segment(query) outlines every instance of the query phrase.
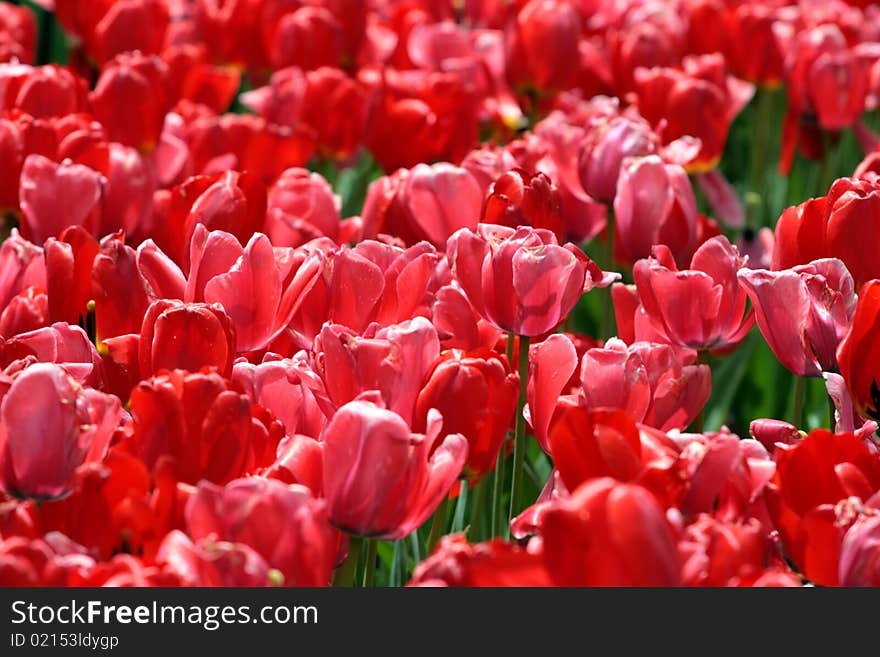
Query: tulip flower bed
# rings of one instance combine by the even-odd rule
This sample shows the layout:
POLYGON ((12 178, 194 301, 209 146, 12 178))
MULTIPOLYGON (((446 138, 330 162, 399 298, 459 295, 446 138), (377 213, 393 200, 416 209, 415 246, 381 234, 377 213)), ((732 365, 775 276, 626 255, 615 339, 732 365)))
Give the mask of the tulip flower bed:
POLYGON ((45 0, 0 4, 0 206, 4 207, 0 253, 0 585, 132 586, 863 586, 880 584, 880 118, 880 5, 838 0, 510 0, 45 0))

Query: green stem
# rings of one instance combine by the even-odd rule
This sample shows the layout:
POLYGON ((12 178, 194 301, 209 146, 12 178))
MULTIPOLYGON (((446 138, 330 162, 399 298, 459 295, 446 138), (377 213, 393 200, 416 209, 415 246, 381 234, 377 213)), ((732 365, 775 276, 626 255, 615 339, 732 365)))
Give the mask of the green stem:
POLYGON ((445 533, 447 510, 449 499, 447 494, 440 503, 435 511, 426 549, 426 554, 430 556, 439 540, 445 533))
POLYGON ((482 518, 483 506, 485 502, 487 483, 487 477, 485 477, 476 484, 474 492, 474 498, 472 502, 468 533, 472 538, 472 540, 480 540, 485 537, 480 531, 479 524, 482 518))
POLYGON ((502 445, 493 475, 493 483, 491 504, 489 539, 498 535, 499 521, 503 514, 502 509, 502 496, 501 491, 504 478, 505 462, 504 455, 505 446, 502 445))
POLYGON ((366 554, 362 584, 364 588, 372 587, 374 578, 377 556, 377 539, 365 539, 367 550, 366 554))
POLYGON ((405 545, 402 541, 399 540, 394 542, 392 561, 390 568, 389 581, 389 587, 398 587, 402 585, 401 566, 401 560, 404 559, 403 552, 405 545))
POLYGON ((335 572, 333 579, 333 586, 342 587, 353 587, 355 576, 361 552, 363 540, 361 537, 351 536, 349 539, 349 545, 348 554, 342 564, 335 572))
POLYGON ((525 419, 522 414, 526 403, 526 396, 529 366, 529 344, 530 340, 528 336, 520 336, 519 351, 519 360, 520 392, 517 406, 516 425, 514 442, 513 473, 511 486, 510 509, 507 525, 504 532, 505 537, 509 536, 509 523, 521 509, 522 482, 524 473, 525 449, 525 419))
POLYGON ((764 188, 768 163, 769 144, 772 127, 773 99, 773 93, 770 89, 760 88, 756 92, 753 122, 752 156, 749 189, 745 199, 746 203, 746 226, 755 230, 759 229, 763 224, 763 198, 761 193, 764 188))
POLYGON ((836 150, 832 144, 832 133, 823 130, 822 134, 823 148, 823 153, 819 171, 818 189, 816 191, 816 196, 826 196, 834 180, 835 172, 835 156, 836 150))
POLYGON ((833 399, 829 394, 828 397, 829 423, 829 428, 834 433, 836 424, 835 419, 836 407, 833 399))
POLYGON ((456 503, 453 515, 453 520, 451 530, 453 533, 462 531, 464 529, 465 513, 468 501, 470 486, 468 480, 461 480, 460 485, 459 494, 456 503))
POLYGON ((795 382, 792 418, 791 422, 795 427, 801 427, 803 413, 805 392, 806 392, 806 378, 798 376, 795 382))

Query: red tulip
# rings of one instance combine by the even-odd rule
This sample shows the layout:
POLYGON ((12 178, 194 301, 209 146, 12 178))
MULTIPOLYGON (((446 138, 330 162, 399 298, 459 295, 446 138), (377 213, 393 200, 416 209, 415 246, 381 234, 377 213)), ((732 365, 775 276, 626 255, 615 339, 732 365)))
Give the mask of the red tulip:
POLYGON ((389 233, 401 238, 407 244, 414 244, 423 239, 441 249, 445 247, 449 237, 460 228, 475 228, 479 220, 482 196, 478 185, 470 173, 464 169, 445 163, 439 163, 434 165, 418 164, 410 170, 400 169, 392 175, 374 182, 369 187, 363 210, 364 234, 367 238, 373 238, 379 233, 389 233))
POLYGON ((858 287, 870 279, 880 277, 880 267, 863 245, 880 240, 880 182, 844 178, 836 181, 825 197, 811 199, 798 206, 786 209, 776 224, 772 266, 774 270, 786 269, 822 258, 837 258, 843 261, 858 287))
POLYGON ((213 66, 206 48, 203 44, 174 44, 162 50, 162 58, 168 66, 168 75, 166 82, 169 99, 187 100, 207 107, 220 114, 229 109, 238 92, 241 82, 241 73, 231 67, 213 66))
POLYGON ((823 429, 811 431, 802 441, 790 446, 779 446, 776 452, 777 470, 768 501, 786 553, 805 576, 819 585, 836 585, 838 581, 838 564, 845 523, 839 522, 834 506, 852 496, 866 501, 880 489, 880 459, 875 448, 852 434, 835 434, 823 429))
POLYGON ((0 51, 3 55, 2 61, 19 61, 26 64, 32 64, 34 59, 36 36, 36 22, 34 14, 28 7, 23 7, 7 4, 0 9, 0 45, 0 51))
POLYGON ((610 52, 611 77, 614 88, 620 92, 630 92, 634 86, 634 73, 640 68, 671 67, 679 64, 687 46, 687 30, 684 16, 673 7, 654 2, 648 3, 629 3, 625 5, 623 15, 618 18, 616 28, 609 32, 607 41, 610 52))
POLYGON ((367 89, 374 92, 366 112, 364 143, 386 172, 402 167, 413 167, 422 162, 459 162, 478 141, 477 100, 461 79, 453 73, 412 70, 401 72, 385 69, 381 73, 362 69, 359 78, 367 89))
POLYGON ((234 480, 223 488, 201 481, 186 507, 187 530, 194 540, 220 540, 247 545, 263 557, 268 565, 279 570, 284 577, 284 586, 323 586, 328 584, 335 561, 339 537, 328 523, 325 502, 313 497, 306 487, 296 485, 288 486, 276 481, 254 477, 234 480))
POLYGON ((63 321, 75 324, 88 314, 88 304, 93 298, 92 268, 94 260, 99 252, 99 243, 82 226, 73 226, 63 231, 58 239, 50 238, 46 243, 44 249, 46 263, 50 318, 54 321, 63 321))
POLYGON ((126 449, 137 456, 151 469, 162 456, 173 458, 174 469, 180 481, 193 484, 204 479, 221 485, 271 464, 283 431, 280 423, 271 419, 245 395, 239 393, 219 374, 208 370, 197 373, 176 370, 165 372, 139 383, 132 392, 130 405, 133 420, 125 443, 126 449))
POLYGON ((206 366, 216 367, 225 375, 230 374, 235 353, 235 332, 231 320, 219 304, 186 304, 180 301, 163 299, 155 302, 149 306, 144 317, 139 344, 139 364, 142 377, 146 377, 163 369, 184 369, 194 372, 206 366))
POLYGON ((676 535, 658 502, 650 492, 638 485, 621 483, 607 477, 586 482, 571 494, 571 498, 559 501, 546 512, 542 532, 546 566, 555 584, 567 586, 674 586, 681 583, 680 562, 676 547, 676 535))
MULTIPOLYGON (((205 175, 221 179, 233 174, 230 168, 243 172, 241 176, 233 176, 232 182, 240 188, 250 203, 259 202, 259 185, 254 186, 253 179, 265 185, 269 184, 289 167, 304 167, 315 152, 314 133, 306 126, 286 127, 274 125, 259 117, 249 114, 226 113, 218 116, 212 115, 197 118, 187 123, 183 135, 189 156, 185 163, 184 175, 205 175)), ((256 215, 259 204, 249 208, 256 215)), ((208 185, 199 185, 197 195, 208 185)), ((224 228, 215 224, 214 228, 224 228)))
POLYGON ((763 86, 774 87, 782 83, 784 75, 784 60, 786 52, 774 34, 774 25, 788 20, 792 17, 784 9, 759 3, 743 3, 728 14, 727 26, 729 37, 727 41, 727 60, 733 73, 746 80, 763 86))
POLYGON ((736 586, 757 578, 771 566, 772 545, 767 534, 759 522, 753 518, 742 522, 723 522, 706 515, 701 515, 695 522, 687 527, 678 545, 684 560, 682 572, 683 584, 687 586, 736 586))
POLYGON ((324 67, 304 73, 299 68, 293 67, 274 72, 268 86, 241 94, 240 101, 272 123, 293 128, 300 121, 315 132, 318 151, 327 159, 345 159, 355 150, 363 136, 366 105, 366 95, 361 85, 338 68, 324 67))
POLYGON ((579 158, 578 169, 579 177, 584 189, 599 202, 609 205, 613 203, 617 192, 619 176, 625 161, 629 158, 639 158, 653 154, 658 150, 659 140, 647 122, 639 116, 633 117, 616 115, 600 122, 586 133, 584 142, 579 158))
POLYGON ((641 302, 654 327, 666 335, 674 344, 699 350, 728 348, 738 344, 747 334, 754 322, 753 310, 744 315, 747 296, 737 280, 737 272, 746 264, 735 248, 723 237, 716 237, 707 241, 698 248, 691 261, 690 269, 678 271, 669 248, 662 245, 654 246, 652 258, 640 260, 634 266, 634 277, 641 302))
POLYGON ((532 176, 521 169, 515 169, 500 176, 491 184, 484 202, 480 223, 495 224, 516 228, 520 226, 529 226, 550 231, 561 241, 563 232, 562 219, 561 196, 558 189, 548 177, 540 172, 532 176))
POLYGON ((877 331, 878 327, 877 313, 880 308, 880 280, 870 280, 862 286, 850 328, 837 348, 837 361, 856 410, 863 416, 880 419, 880 393, 876 379, 875 364, 880 348, 877 331))
POLYGON ((467 457, 467 440, 459 434, 451 434, 439 441, 442 419, 436 411, 428 418, 426 434, 413 434, 405 422, 396 414, 368 401, 352 401, 338 410, 324 431, 324 488, 331 523, 351 534, 394 540, 407 536, 424 522, 447 494, 459 475, 467 457))
POLYGON ((511 31, 511 50, 508 55, 508 69, 518 84, 524 85, 531 84, 543 91, 567 89, 575 85, 576 68, 573 64, 579 60, 579 43, 582 17, 575 4, 556 0, 531 0, 518 12, 515 25, 511 31))
POLYGON ((664 344, 636 342, 629 346, 619 340, 611 339, 601 348, 590 349, 584 354, 581 364, 580 379, 583 390, 583 401, 587 408, 617 408, 625 411, 633 420, 665 431, 686 428, 707 402, 711 389, 709 366, 695 364, 696 354, 664 344))
POLYGON ((462 434, 468 441, 468 458, 464 473, 467 478, 478 479, 494 468, 500 449, 513 422, 519 390, 518 377, 511 373, 508 363, 496 353, 486 350, 467 353, 457 350, 450 350, 442 354, 429 373, 416 401, 412 428, 418 432, 425 432, 431 409, 437 409, 444 418, 444 432, 462 434))
POLYGON ((681 166, 665 163, 655 155, 624 160, 614 198, 615 226, 615 260, 630 263, 649 256, 653 245, 664 244, 675 258, 681 259, 692 255, 697 235, 697 212, 695 198, 687 174, 681 166))
POLYGON ((0 315, 0 337, 11 337, 21 333, 34 330, 46 326, 49 322, 49 307, 48 296, 43 289, 33 287, 27 287, 11 299, 0 315))
POLYGON ((98 255, 94 258, 92 274, 94 285, 96 336, 99 343, 108 338, 140 332, 145 314, 150 302, 136 264, 136 251, 126 244, 121 232, 102 238, 98 255))
POLYGON ((205 587, 221 587, 244 586, 250 587, 267 586, 275 582, 269 566, 257 552, 245 545, 220 541, 204 540, 195 544, 181 531, 175 530, 167 534, 157 554, 156 561, 164 569, 174 574, 187 585, 205 587))
POLYGON ((17 109, 37 119, 57 117, 63 117, 85 111, 87 107, 87 91, 85 82, 69 70, 52 64, 38 67, 19 67, 15 76, 6 80, 1 91, 3 108, 8 109, 17 109))
POLYGON ((166 114, 172 106, 166 90, 168 74, 167 65, 157 56, 148 56, 138 53, 125 53, 116 57, 103 70, 94 90, 89 97, 96 117, 107 130, 108 138, 147 153, 152 152, 158 142, 166 114))
POLYGON ((839 343, 846 333, 852 320, 856 300, 852 278, 841 261, 834 259, 815 260, 810 264, 779 272, 749 269, 740 269, 738 276, 749 295, 755 309, 758 326, 776 356, 785 367, 799 376, 819 376, 824 371, 833 371, 837 369, 836 351, 839 343))
POLYGON ((270 61, 275 69, 293 66, 297 66, 307 70, 315 69, 325 66, 340 66, 344 45, 342 28, 331 12, 321 6, 303 6, 281 16, 274 28, 272 40, 268 45, 270 61))
POLYGON ((566 406, 557 411, 556 420, 551 427, 549 438, 550 450, 563 483, 568 490, 574 490, 583 482, 609 475, 620 481, 631 481, 636 479, 643 469, 639 431, 634 422, 625 412, 614 409, 589 410, 574 406, 566 406))
POLYGON ((417 566, 407 586, 420 587, 491 587, 514 586, 542 587, 553 586, 541 555, 523 548, 514 543, 508 543, 498 539, 471 545, 462 534, 442 537, 436 551, 417 566))
POLYGON ((726 74, 722 54, 684 58, 682 70, 667 68, 637 69, 635 73, 638 112, 660 131, 664 144, 687 135, 700 138, 701 148, 697 158, 688 166, 691 171, 707 171, 715 168, 724 149, 730 125, 754 94, 754 86, 726 74))
POLYGON ((794 444, 801 440, 802 436, 797 427, 787 422, 773 419, 757 419, 750 422, 749 433, 751 437, 758 441, 772 454, 777 443, 781 443, 787 445, 794 444))
POLYGON ((812 113, 823 130, 841 130, 852 125, 864 110, 868 89, 868 69, 872 60, 870 50, 864 51, 864 46, 851 48, 840 28, 833 21, 797 32, 791 43, 785 43, 789 106, 789 112, 795 116, 812 113))
POLYGON ((262 230, 265 219, 266 203, 266 191, 254 174, 228 171, 214 176, 198 176, 175 188, 172 192, 165 225, 157 228, 156 241, 176 262, 188 266, 189 244, 197 225, 202 224, 209 230, 221 230, 234 234, 241 244, 246 244, 253 234, 262 230))
POLYGON ((53 364, 36 364, 26 369, 17 376, 0 404, 0 487, 11 494, 35 498, 60 497, 71 490, 75 469, 82 463, 102 460, 121 416, 121 405, 118 399, 91 389, 85 389, 71 379, 63 369, 53 364))
POLYGON ((603 272, 574 245, 559 246, 553 234, 545 230, 520 227, 515 230, 507 227, 479 224, 474 232, 467 229, 458 230, 449 240, 447 250, 453 273, 472 305, 481 315, 500 329, 522 335, 538 336, 554 328, 568 315, 583 293, 595 287, 606 287, 618 275, 603 272))

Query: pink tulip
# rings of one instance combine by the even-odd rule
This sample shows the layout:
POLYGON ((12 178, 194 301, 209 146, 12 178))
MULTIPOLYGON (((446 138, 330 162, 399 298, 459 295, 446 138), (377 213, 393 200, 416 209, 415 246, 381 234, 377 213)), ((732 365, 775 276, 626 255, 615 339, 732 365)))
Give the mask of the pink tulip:
POLYGON ((52 364, 36 364, 26 369, 17 376, 0 404, 0 488, 10 494, 35 498, 53 498, 71 491, 75 469, 83 463, 102 461, 123 412, 119 399, 79 385, 59 366, 52 364))
POLYGON ((340 227, 340 201, 326 180, 320 175, 301 168, 294 168, 284 171, 269 192, 266 225, 266 231, 273 245, 295 247, 317 237, 326 236, 337 241, 340 227))
POLYGON ((13 229, 11 235, 3 241, 0 247, 0 308, 6 308, 12 298, 29 286, 35 286, 46 289, 46 269, 42 248, 22 238, 17 229, 13 229))
POLYGON ((754 306, 758 325, 774 354, 786 368, 799 376, 820 376, 823 371, 837 370, 836 349, 848 330, 854 314, 856 300, 853 280, 842 261, 835 259, 819 259, 808 264, 776 272, 764 270, 741 269, 738 275, 754 306))
POLYGON ((771 454, 775 448, 776 444, 780 443, 784 445, 793 444, 800 441, 803 437, 796 426, 784 421, 773 419, 756 419, 751 422, 749 429, 750 436, 761 443, 771 454))
POLYGON ((459 434, 451 434, 439 441, 442 419, 436 411, 429 416, 425 435, 413 434, 405 422, 396 414, 368 401, 353 401, 338 410, 324 432, 324 488, 331 524, 351 534, 394 540, 407 536, 424 522, 447 494, 459 475, 467 457, 467 440, 459 434))
POLYGON ((678 260, 692 253, 697 235, 697 212, 695 199, 686 171, 679 165, 665 163, 656 155, 626 159, 621 170, 614 201, 615 219, 615 257, 622 262, 630 262, 650 256, 653 244, 664 244, 678 260))
POLYGON ((240 257, 228 272, 213 277, 205 285, 205 300, 209 303, 219 303, 226 309, 236 329, 236 349, 241 352, 263 349, 286 328, 308 290, 314 283, 319 273, 319 261, 302 252, 292 252, 287 259, 279 259, 265 234, 255 233, 248 242, 240 257))
POLYGON ((283 423, 287 435, 303 434, 314 437, 318 436, 326 423, 326 416, 331 415, 332 411, 323 382, 300 354, 291 359, 273 359, 266 357, 261 364, 255 365, 242 360, 233 366, 232 380, 240 386, 252 401, 272 412, 283 423))
POLYGON ((38 361, 44 363, 54 363, 64 366, 65 370, 81 384, 99 388, 103 378, 103 369, 101 359, 95 347, 83 329, 63 322, 59 322, 52 325, 16 335, 0 347, 0 362, 5 361, 10 355, 20 358, 31 355, 38 361))
POLYGON ((353 248, 337 247, 327 240, 313 242, 308 248, 314 249, 316 257, 322 260, 323 275, 318 277, 291 322, 291 328, 310 340, 318 334, 326 321, 343 325, 357 332, 363 332, 372 321, 384 326, 407 320, 417 316, 430 316, 431 292, 435 285, 436 269, 440 256, 430 244, 422 242, 406 249, 373 240, 362 241, 353 248))
POLYGON ((315 368, 325 383, 328 396, 334 405, 338 407, 354 399, 362 392, 369 390, 379 391, 387 407, 398 414, 408 423, 411 419, 417 397, 428 372, 440 354, 439 341, 436 330, 426 318, 418 317, 412 320, 358 336, 341 325, 326 324, 314 344, 315 368))
POLYGON ((448 240, 447 251, 453 274, 474 308, 483 317, 502 330, 528 336, 542 335, 557 326, 571 311, 583 293, 595 287, 605 287, 620 275, 603 272, 573 244, 559 246, 553 233, 546 230, 521 227, 514 229, 503 226, 480 224, 475 231, 460 229, 448 240))
POLYGON ((590 349, 584 354, 580 372, 584 401, 587 408, 618 408, 627 412, 633 420, 665 431, 687 427, 707 402, 711 391, 711 375, 708 365, 695 365, 696 354, 688 350, 678 350, 671 345, 640 342, 628 346, 620 340, 611 339, 601 348, 590 349))
POLYGON ((619 115, 599 122, 597 126, 588 132, 579 157, 578 170, 583 189, 599 202, 610 205, 614 202, 618 186, 618 180, 626 160, 654 154, 659 148, 659 139, 646 121, 640 117, 633 118, 619 115))
POLYGON ((544 451, 550 453, 548 431, 560 396, 565 390, 572 375, 576 370, 578 361, 577 352, 573 343, 567 336, 555 333, 539 344, 530 346, 529 355, 529 378, 527 386, 527 405, 525 409, 526 417, 533 429, 536 438, 544 451))
POLYGON ((839 567, 840 585, 850 587, 873 587, 880 586, 880 512, 876 509, 872 509, 872 515, 866 515, 854 523, 845 534, 841 547, 839 567))
POLYGON ((25 238, 40 242, 58 235, 68 226, 81 225, 97 236, 101 214, 101 202, 106 179, 100 174, 86 166, 66 161, 59 164, 34 153, 26 159, 22 170, 20 191, 22 215, 21 229, 25 238))
POLYGON ((699 350, 735 347, 744 338, 754 323, 754 311, 745 312, 747 296, 737 280, 737 272, 745 266, 744 260, 726 238, 718 236, 703 243, 695 252, 688 270, 678 270, 668 247, 662 245, 654 246, 652 258, 639 260, 634 267, 634 278, 641 303, 655 328, 663 332, 674 344, 699 350))
POLYGON ((465 169, 441 162, 433 165, 419 164, 409 170, 401 169, 390 176, 378 180, 371 184, 363 207, 364 236, 371 239, 379 233, 388 233, 400 238, 409 246, 424 239, 440 249, 445 248, 448 238, 460 228, 475 228, 479 220, 483 197, 480 187, 475 178, 465 169))

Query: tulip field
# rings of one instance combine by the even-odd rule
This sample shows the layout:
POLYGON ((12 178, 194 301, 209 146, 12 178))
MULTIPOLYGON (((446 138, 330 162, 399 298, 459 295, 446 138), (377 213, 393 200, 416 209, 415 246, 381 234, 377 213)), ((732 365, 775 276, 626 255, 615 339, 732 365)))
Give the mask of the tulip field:
POLYGON ((787 587, 880 586, 880 3, 852 0, 33 0, 0 5, 0 586, 434 587, 537 586, 787 587))

